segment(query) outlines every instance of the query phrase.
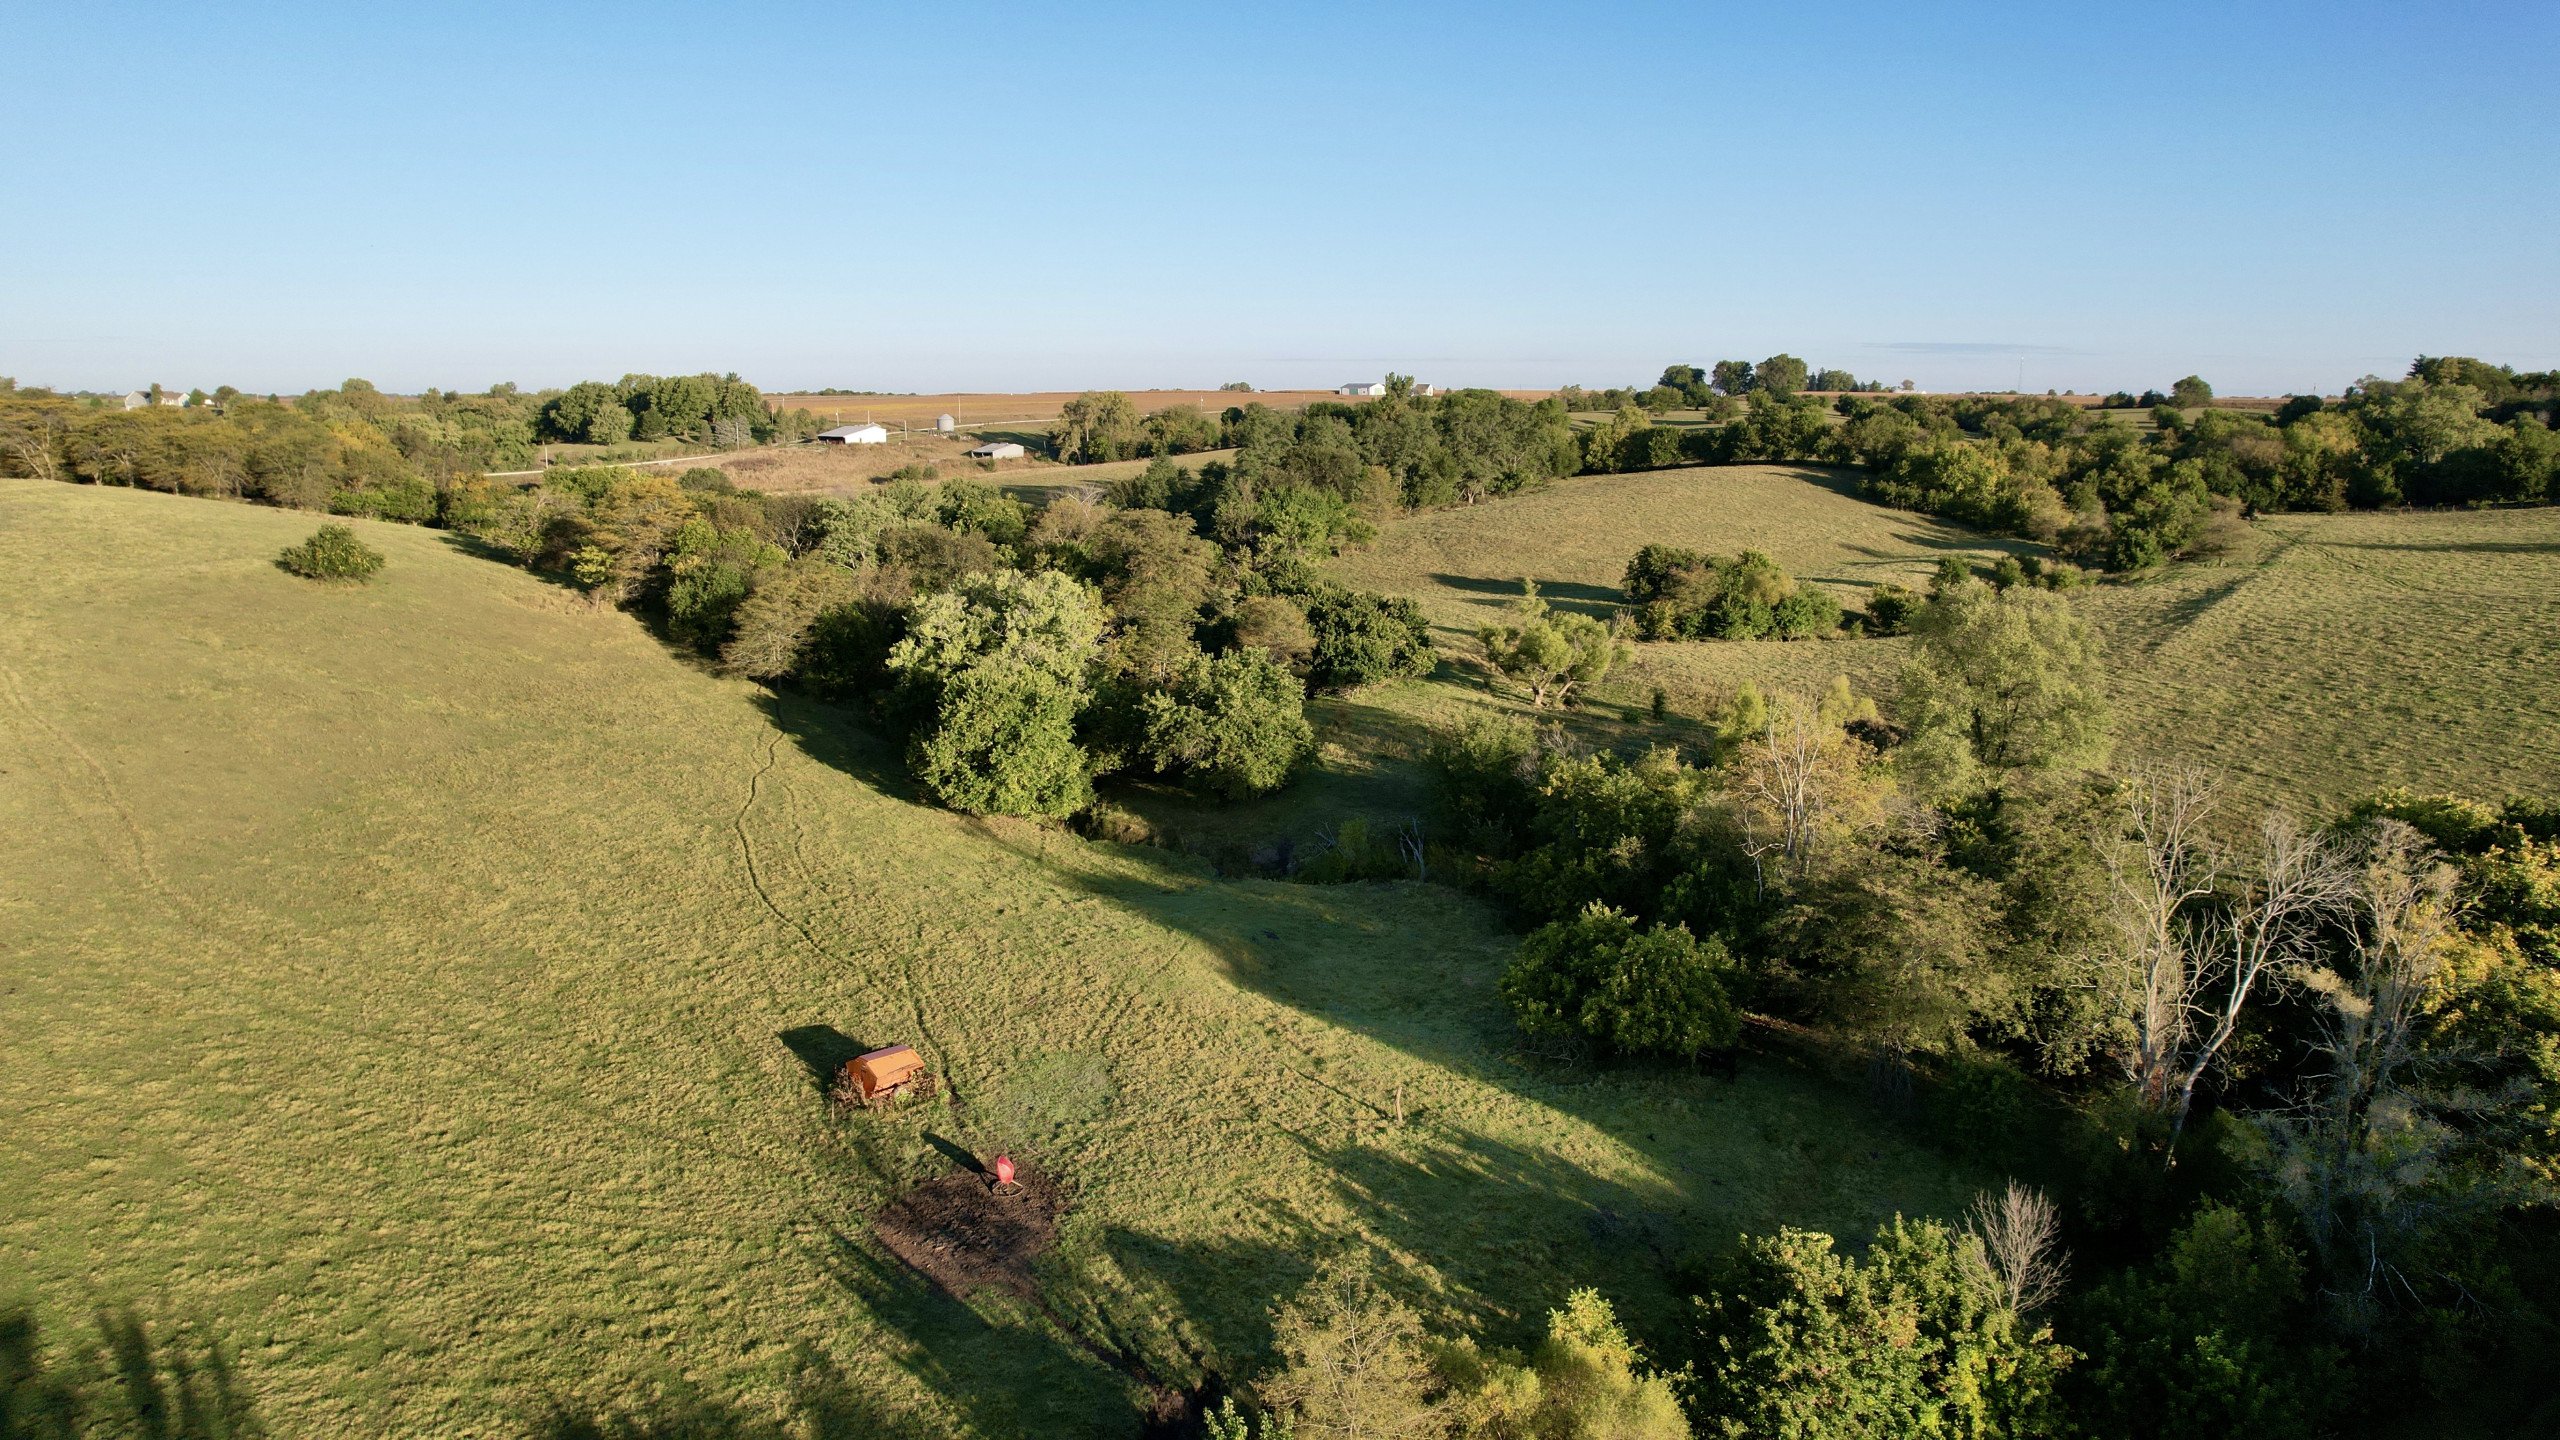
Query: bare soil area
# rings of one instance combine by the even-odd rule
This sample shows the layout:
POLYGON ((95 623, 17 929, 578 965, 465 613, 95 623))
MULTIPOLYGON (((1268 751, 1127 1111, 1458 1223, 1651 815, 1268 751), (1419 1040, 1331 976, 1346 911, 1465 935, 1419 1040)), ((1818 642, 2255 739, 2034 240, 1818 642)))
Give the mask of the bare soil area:
POLYGON ((1017 1172, 1017 1187, 997 1194, 986 1175, 962 1169, 921 1185, 884 1208, 874 1221, 874 1231, 890 1253, 957 1298, 985 1288, 1001 1289, 1036 1305, 1041 1300, 1034 1272, 1036 1260, 1056 1244, 1058 1222, 1071 1198, 1057 1178, 1024 1165, 1017 1172))

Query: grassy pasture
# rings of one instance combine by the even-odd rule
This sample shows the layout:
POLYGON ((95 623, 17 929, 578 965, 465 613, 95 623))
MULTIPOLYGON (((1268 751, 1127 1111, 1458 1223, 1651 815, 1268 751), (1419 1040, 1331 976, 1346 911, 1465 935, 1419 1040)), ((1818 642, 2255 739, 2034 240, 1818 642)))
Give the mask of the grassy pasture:
POLYGON ((1674 1314, 1664 1257, 1780 1220, 1862 1235, 1888 1212, 1949 1214, 1981 1179, 1873 1124, 1860 1102, 1773 1060, 1728 1083, 1682 1073, 1566 1074, 1515 1055, 1490 989, 1510 943, 1472 902, 1434 887, 1217 883, 1196 863, 913 805, 889 756, 838 713, 703 673, 629 619, 421 529, 355 522, 390 565, 370 587, 318 587, 271 564, 312 516, 141 493, 0 480, 0 991, 0 1272, 60 1341, 79 1339, 93 1304, 190 1322, 227 1343, 239 1383, 277 1436, 524 1434, 541 1413, 688 1402, 763 1417, 829 1403, 838 1434, 1131 1435, 1138 1364, 1178 1385, 1261 1359, 1264 1305, 1332 1249, 1375 1252, 1433 1317, 1517 1341, 1571 1284, 1602 1284, 1648 1329, 1674 1314), (998 1145, 1067 1177, 1078 1193, 1035 1307, 1006 1295, 948 1298, 898 1268, 869 1235, 868 1215, 906 1187, 998 1145), (916 1040, 948 1078, 949 1104, 850 1122, 827 1111, 816 1076, 851 1046, 916 1040))
MULTIPOLYGON (((2560 790, 2560 509, 2272 517, 2257 523, 2248 553, 2173 566, 2156 578, 2086 591, 2079 600, 2107 640, 2121 743, 2128 754, 2205 762, 2225 772, 2243 797, 2329 809, 2392 783, 2497 796, 2560 790)), ((1391 521, 1374 548, 1336 562, 1345 581, 1418 598, 1459 656, 1473 656, 1472 628, 1500 613, 1527 573, 1560 605, 1607 613, 1626 559, 1649 540, 1721 551, 1760 547, 1798 576, 1836 589, 1851 606, 1877 581, 1921 585, 1941 554, 1984 560, 2019 545, 1852 498, 1846 479, 1803 467, 1750 466, 1570 480, 1521 498, 1391 521)), ((1900 667, 1904 641, 1646 643, 1601 698, 1605 714, 1630 713, 1655 684, 1693 713, 1719 704, 1744 680, 1811 691, 1841 673, 1880 693, 1900 667)))
POLYGON ((2085 602, 2108 640, 2125 744, 2134 751, 2195 758, 2225 771, 2243 794, 2332 808, 2391 784, 2487 797, 2560 792, 2560 509, 2270 517, 2257 523, 2252 552, 2173 567, 2153 581, 2098 590, 2085 602))

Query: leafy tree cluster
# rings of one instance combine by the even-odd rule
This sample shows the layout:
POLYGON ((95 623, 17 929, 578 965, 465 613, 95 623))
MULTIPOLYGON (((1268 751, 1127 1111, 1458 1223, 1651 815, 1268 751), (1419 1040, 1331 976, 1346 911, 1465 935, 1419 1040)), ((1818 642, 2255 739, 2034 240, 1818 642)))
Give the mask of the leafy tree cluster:
POLYGON ((1539 1340, 1525 1351, 1433 1334, 1415 1311, 1360 1268, 1336 1261, 1272 1311, 1271 1332, 1279 1363, 1250 1387, 1257 1404, 1238 1406, 1231 1398, 1206 1418, 1209 1440, 1287 1440, 1325 1436, 1433 1436, 1459 1440, 1533 1440, 1608 1437, 1612 1440, 1687 1440, 1693 1433, 1678 1399, 1677 1376, 1654 1368, 1606 1299, 1594 1289, 1573 1289, 1547 1314, 1539 1340))
MULTIPOLYGON (((1337 634, 1358 626, 1275 596, 1245 596, 1230 560, 1177 514, 1064 500, 1037 513, 980 481, 895 482, 855 498, 826 498, 738 492, 710 469, 671 478, 611 467, 558 468, 528 488, 481 480, 456 492, 455 524, 527 564, 659 617, 671 639, 719 659, 732 672, 866 706, 907 739, 910 769, 939 802, 974 813, 1066 816, 1089 807, 1097 778, 1121 771, 1159 775, 1233 799, 1280 787, 1313 748, 1302 673, 1337 674, 1377 647, 1376 636, 1337 634)), ((1390 644, 1380 664, 1410 668, 1412 660, 1390 644)), ((1321 597, 1318 607, 1357 608, 1348 593, 1321 597)))
POLYGON ((1703 753, 1584 754, 1522 725, 1483 719, 1434 743, 1440 830, 1526 936, 1501 991, 1527 1037, 1590 1058, 1680 1061, 1714 1049, 1729 1015, 1757 1010, 1936 1078, 1930 1113, 1991 1154, 2036 1133, 2073 1160, 2069 1206, 2027 1227, 1891 1225, 1855 1260, 1816 1233, 1753 1237, 1701 1279, 1689 1409, 1698 1431, 1725 1435, 2327 1433, 2372 1417, 2342 1403, 2343 1376, 2369 1373, 2404 1418, 2455 1402, 2527 1429, 2535 1401, 2471 1393, 2560 1334, 2555 1268, 2537 1220, 2560 1192, 2560 806, 2389 793, 2321 826, 2271 811, 2253 827, 2217 808, 2205 778, 2145 765, 2111 771, 2100 657, 2064 595, 1951 576, 1909 615, 1915 653, 1888 708, 1861 702, 1842 681, 1821 698, 1738 692, 1703 753), (2099 1259, 2078 1284, 2020 1257, 2052 1252, 2067 1231, 2099 1259))
POLYGON ((2148 435, 2052 398, 1898 396, 1883 402, 1845 399, 1831 458, 1869 469, 1868 492, 1877 499, 2060 545, 2068 554, 2118 570, 2141 568, 2215 541, 2218 513, 2503 503, 2549 503, 2560 494, 2560 436, 2552 430, 2560 376, 2527 374, 2458 357, 2419 359, 2398 382, 2367 378, 2335 403, 2300 396, 2270 415, 2207 406, 2211 387, 2191 376, 2164 398, 2148 435))
POLYGON ((734 375, 702 374, 681 376, 626 375, 617 382, 582 382, 542 399, 536 412, 540 439, 601 445, 675 438, 736 448, 774 439, 777 419, 757 388, 734 375))
MULTIPOLYGON (((485 472, 534 469, 544 440, 589 438, 563 430, 561 415, 580 416, 592 401, 655 418, 640 437, 679 436, 744 445, 800 439, 816 425, 805 411, 772 414, 753 387, 728 376, 661 382, 627 376, 628 394, 616 386, 582 385, 568 391, 527 393, 503 383, 477 395, 431 389, 416 397, 390 397, 360 378, 284 400, 254 397, 223 387, 193 405, 122 410, 107 401, 15 387, 0 392, 0 473, 91 484, 118 485, 425 524, 447 524, 453 490, 485 472)), ((631 425, 616 440, 634 438, 631 425)))
POLYGON ((1625 605, 1639 635, 1646 639, 1803 639, 1834 633, 1842 626, 1843 610, 1837 599, 1819 587, 1801 585, 1765 553, 1748 550, 1731 559, 1655 543, 1642 548, 1631 561, 1621 584, 1625 605))

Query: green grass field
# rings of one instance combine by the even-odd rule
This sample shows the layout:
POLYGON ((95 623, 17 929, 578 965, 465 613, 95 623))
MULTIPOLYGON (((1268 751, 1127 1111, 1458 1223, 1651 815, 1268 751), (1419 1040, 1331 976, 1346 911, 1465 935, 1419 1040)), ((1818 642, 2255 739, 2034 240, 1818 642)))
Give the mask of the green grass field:
POLYGON ((1728 1083, 1681 1073, 1558 1073, 1517 1057, 1490 988, 1511 944, 1476 904, 1439 887, 1215 882, 1197 861, 937 812, 905 797, 894 761, 837 713, 704 673, 623 616, 419 529, 357 522, 390 565, 370 587, 323 588, 270 563, 314 518, 234 504, 0 480, 0 1027, 0 1304, 30 1304, 57 1344, 81 1341, 93 1306, 124 1306, 222 1339, 241 1387, 276 1436, 526 1434, 546 1412, 697 1405, 771 1417, 834 1390, 839 1434, 1132 1435, 1139 1364, 1175 1385, 1263 1359, 1265 1305, 1337 1250, 1379 1255, 1436 1322, 1520 1341, 1571 1285, 1596 1282, 1655 1334, 1676 1314, 1665 1257, 1781 1221, 1863 1235, 1888 1212, 1949 1214, 1984 1179, 1878 1125, 1857 1098, 1773 1058, 1728 1083), (874 1209, 965 1151, 1001 1147, 1066 1177, 1078 1194, 1034 1307, 1001 1294, 951 1300, 892 1262, 866 1228, 874 1209), (820 1099, 817 1070, 847 1047, 914 1040, 947 1075, 949 1100, 891 1118, 840 1118, 820 1099))
MULTIPOLYGON (((2560 791, 2560 509, 2274 517, 2259 522, 2247 553, 2175 565, 2152 580, 2099 586, 2077 598, 2106 640, 2123 754, 2203 762, 2223 771, 2239 796, 2329 810, 2391 784, 2499 796, 2560 791)), ((1798 577, 1831 587, 1852 607, 1874 582, 1921 586, 1942 554, 1982 560, 2018 545, 1852 498, 1846 476, 1804 467, 1744 466, 1569 480, 1522 497, 1392 521, 1374 547, 1335 563, 1346 582, 1418 598, 1455 657, 1474 656, 1473 627, 1499 615, 1527 574, 1558 604, 1607 613, 1626 559, 1654 540, 1723 552, 1762 548, 1798 577)), ((1845 673, 1869 693, 1888 693, 1907 641, 1835 640, 1815 642, 1648 642, 1601 692, 1603 716, 1628 716, 1658 684, 1689 714, 1712 713, 1743 681, 1810 692, 1845 673)), ((1369 703, 1407 710, 1448 704, 1385 693, 1369 703)))

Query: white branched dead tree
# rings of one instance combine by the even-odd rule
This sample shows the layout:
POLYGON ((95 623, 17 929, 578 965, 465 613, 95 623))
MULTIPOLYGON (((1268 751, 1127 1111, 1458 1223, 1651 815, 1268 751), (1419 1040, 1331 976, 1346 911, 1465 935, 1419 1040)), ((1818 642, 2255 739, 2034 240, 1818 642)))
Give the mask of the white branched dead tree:
POLYGON ((2012 1316, 2024 1317, 2060 1299, 2068 1276, 2068 1258, 2060 1243, 2061 1225, 2057 1207, 2042 1192, 2011 1179, 2000 1192, 1982 1192, 1969 1209, 1967 1231, 1979 1247, 1983 1263, 1997 1285, 2005 1307, 2012 1316))
POLYGON ((1878 789, 1866 776, 1867 747, 1849 735, 1834 715, 1793 695, 1782 695, 1768 706, 1762 724, 1741 755, 1735 782, 1742 847, 1752 861, 1759 887, 1765 891, 1773 875, 1799 882, 1809 873, 1817 847, 1827 839, 1869 828, 1883 818, 1878 789))
POLYGON ((2251 863, 2236 867, 2212 836, 2213 788, 2208 778, 2191 768, 2138 771, 2126 785, 2126 830, 2107 856, 2115 935, 2097 959, 2098 978, 2114 1018, 2119 1060, 2143 1103, 2164 1119, 2172 1148, 2184 1127, 2198 1086, 2222 1054, 2262 986, 2292 973, 2315 952, 2322 927, 2344 913, 2352 874, 2338 850, 2285 814, 2273 811, 2260 823, 2251 863))

